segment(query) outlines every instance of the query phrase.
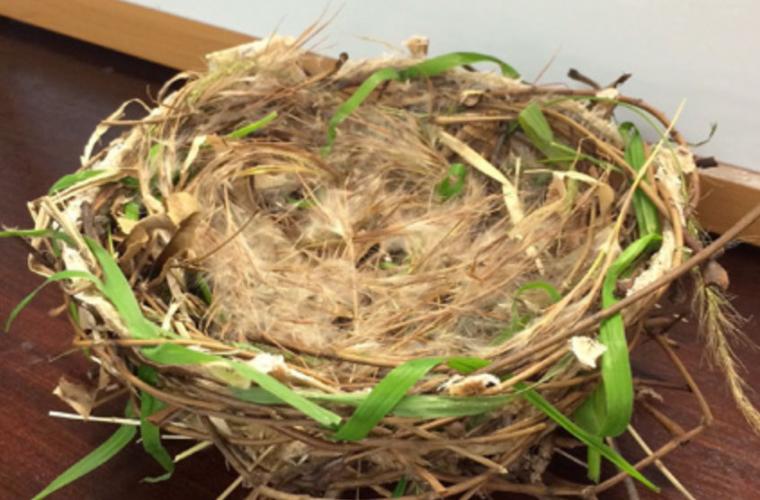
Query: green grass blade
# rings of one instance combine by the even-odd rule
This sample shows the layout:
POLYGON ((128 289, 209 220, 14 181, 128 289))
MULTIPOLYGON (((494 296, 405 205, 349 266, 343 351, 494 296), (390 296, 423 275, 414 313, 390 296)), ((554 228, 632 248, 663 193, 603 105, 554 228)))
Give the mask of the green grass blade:
POLYGON ((519 113, 518 121, 522 129, 532 143, 541 151, 548 156, 552 156, 547 152, 554 141, 554 135, 549 124, 539 106, 536 102, 532 102, 519 113))
POLYGON ((334 428, 340 424, 342 420, 340 416, 329 410, 320 406, 300 395, 271 376, 255 369, 249 365, 241 362, 230 362, 231 366, 241 375, 254 382, 264 389, 294 408, 300 411, 325 427, 334 428))
POLYGON ((34 500, 40 500, 48 496, 89 473, 108 461, 133 440, 137 432, 136 427, 129 425, 123 425, 107 440, 89 454, 73 465, 53 481, 44 489, 34 497, 34 500))
POLYGON ((201 274, 197 274, 194 281, 194 290, 197 294, 207 305, 211 305, 213 301, 213 295, 210 286, 208 282, 201 274))
MULTIPOLYGON (((622 315, 618 313, 604 320, 600 327, 599 341, 608 348, 601 358, 601 383, 575 412, 574 417, 580 426, 597 436, 601 441, 601 436, 616 436, 624 432, 628 425, 633 411, 633 383, 624 323, 622 315)), ((602 308, 610 307, 618 301, 614 294, 618 279, 638 258, 661 241, 660 235, 650 234, 637 240, 626 248, 613 263, 606 275, 602 288, 602 308)), ((588 467, 589 477, 593 480, 598 480, 600 472, 598 450, 590 449, 588 453, 589 460, 588 467)))
POLYGON ((517 290, 515 294, 515 299, 524 293, 524 292, 532 290, 540 290, 546 293, 552 303, 556 303, 562 298, 561 294, 554 285, 546 281, 540 280, 524 283, 517 290))
POLYGON ((648 488, 659 493, 659 488, 646 478, 619 454, 609 447, 597 436, 592 434, 573 422, 563 414, 537 392, 527 388, 526 384, 520 383, 515 386, 521 391, 522 397, 562 428, 589 447, 594 449, 617 467, 642 483, 648 488))
POLYGON ((600 482, 601 474, 601 453, 597 449, 589 447, 587 450, 587 477, 596 483, 600 482))
POLYGON ((128 219, 136 221, 140 219, 140 205, 133 201, 125 204, 124 207, 124 216, 128 219))
POLYGON ((64 190, 75 185, 98 176, 109 172, 105 170, 84 170, 74 173, 65 175, 56 181, 49 189, 48 194, 51 195, 64 190))
POLYGON ((253 133, 263 128, 276 119, 278 115, 277 111, 273 111, 262 118, 252 123, 243 126, 227 134, 226 138, 237 139, 244 138, 253 133))
MULTIPOLYGON (((605 395, 606 416, 601 430, 603 435, 616 436, 624 432, 630 421, 633 409, 633 385, 624 322, 621 314, 616 314, 603 321, 600 330, 599 341, 607 346, 607 351, 602 355, 601 362, 602 387, 605 395)), ((614 294, 618 279, 638 258, 661 242, 661 236, 654 234, 650 234, 633 242, 616 258, 605 277, 602 288, 602 306, 608 309, 618 301, 614 294)))
MULTIPOLYGON (((634 194, 633 203, 640 237, 654 232, 659 234, 661 230, 659 215, 657 208, 651 200, 641 189, 637 189, 634 194)), ((630 122, 625 122, 619 126, 619 130, 624 142, 624 159, 635 171, 639 171, 646 162, 646 156, 644 143, 636 126, 630 122)), ((642 182, 646 182, 645 178, 642 182)))
POLYGON ((599 161, 587 155, 581 154, 573 148, 561 143, 556 142, 553 132, 539 104, 535 102, 532 102, 522 110, 518 116, 518 122, 521 128, 530 141, 540 152, 546 156, 546 162, 551 163, 556 163, 566 168, 568 157, 572 162, 581 157, 598 165, 599 161))
POLYGON ((0 238, 33 238, 37 237, 46 238, 50 238, 55 241, 61 240, 71 245, 73 242, 69 236, 62 232, 49 229, 11 229, 0 231, 0 238))
POLYGON ((532 290, 543 290, 554 304, 561 299, 561 293, 550 283, 546 281, 538 280, 526 283, 517 289, 512 300, 510 325, 504 329, 491 341, 491 345, 498 345, 508 340, 517 333, 526 327, 533 317, 521 314, 518 307, 518 299, 524 292, 532 290))
MULTIPOLYGON (((145 451, 153 457, 167 473, 155 478, 146 478, 145 481, 150 482, 156 482, 169 479, 174 471, 174 462, 169 454, 161 442, 159 427, 151 422, 148 418, 158 411, 162 409, 165 405, 146 391, 141 391, 140 400, 140 429, 143 447, 145 451)), ((156 386, 158 381, 157 373, 155 369, 146 365, 143 365, 138 368, 138 375, 140 379, 152 386, 156 386)))
POLYGON ((362 439, 402 400, 408 391, 426 374, 434 367, 442 362, 444 358, 422 358, 409 361, 394 368, 375 386, 367 397, 358 407, 346 423, 342 425, 333 437, 338 440, 354 441, 362 439))
POLYGON ((132 335, 136 338, 155 338, 166 336, 159 327, 145 318, 135 297, 132 288, 113 257, 96 241, 85 237, 85 241, 100 265, 103 276, 103 293, 114 306, 132 335))
POLYGON ((219 361, 222 357, 194 350, 184 346, 168 343, 142 349, 142 353, 149 359, 157 364, 166 365, 184 366, 189 365, 196 365, 219 361))
MULTIPOLYGON (((504 406, 514 399, 514 395, 471 397, 461 397, 430 395, 407 395, 389 412, 395 416, 422 419, 434 419, 439 418, 473 416, 496 410, 504 406)), ((300 394, 310 400, 322 403, 357 407, 367 399, 369 393, 344 393, 332 394, 303 391, 300 394)), ((272 405, 283 404, 283 401, 259 387, 252 387, 248 389, 235 389, 234 396, 242 400, 261 405, 272 405)))
POLYGON ((327 137, 327 143, 322 149, 322 154, 327 155, 331 150, 333 144, 337 136, 337 127, 355 111, 379 85, 388 80, 399 80, 401 77, 399 71, 393 68, 385 68, 377 71, 368 77, 346 101, 337 109, 328 122, 327 137))
POLYGON ((403 497, 406 491, 407 487, 408 480, 406 476, 403 476, 397 483, 393 490, 391 498, 398 498, 403 497))
POLYGON ((35 297, 44 287, 53 282, 71 279, 84 279, 94 283, 99 287, 103 286, 93 274, 83 271, 71 270, 69 271, 61 271, 54 274, 49 277, 40 285, 31 292, 18 303, 11 312, 8 317, 5 324, 5 332, 9 331, 12 324, 20 313, 35 297))
POLYGON ((508 64, 495 57, 484 54, 469 52, 456 52, 435 57, 404 69, 384 68, 375 72, 366 79, 357 89, 336 111, 328 122, 327 137, 327 143, 322 149, 323 156, 329 154, 337 134, 337 127, 357 109, 378 86, 384 82, 392 80, 408 80, 414 78, 435 76, 459 66, 473 64, 481 62, 493 62, 498 65, 503 75, 514 78, 519 78, 519 73, 508 64))
POLYGON ((408 395, 402 399, 391 412, 395 416, 409 418, 430 419, 471 416, 482 414, 502 408, 514 399, 513 395, 495 396, 465 397, 427 395, 408 395))
POLYGON ((513 67, 496 57, 485 54, 473 52, 455 52, 431 58, 402 70, 403 80, 422 77, 430 77, 438 75, 453 68, 483 62, 491 62, 496 64, 499 68, 503 76, 517 79, 521 76, 513 67))
POLYGON ((446 360, 447 366, 463 374, 468 374, 485 367, 489 365, 491 361, 482 358, 474 357, 465 357, 451 357, 446 360))
POLYGON ((100 266, 103 274, 103 286, 105 295, 113 304, 129 325, 137 323, 143 319, 142 312, 129 283, 119 267, 115 259, 98 243, 86 237, 85 240, 100 266))
POLYGON ((200 352, 175 344, 163 344, 153 348, 142 349, 143 354, 153 362, 164 365, 199 365, 214 362, 224 364, 246 379, 255 383, 278 400, 291 406, 326 427, 333 428, 341 422, 341 417, 307 399, 269 375, 259 371, 249 365, 241 362, 229 360, 220 356, 200 352))
POLYGON ((436 186, 436 192, 441 199, 445 201, 461 193, 464 187, 467 173, 467 170, 464 164, 460 163, 453 163, 450 167, 446 177, 443 181, 436 186))

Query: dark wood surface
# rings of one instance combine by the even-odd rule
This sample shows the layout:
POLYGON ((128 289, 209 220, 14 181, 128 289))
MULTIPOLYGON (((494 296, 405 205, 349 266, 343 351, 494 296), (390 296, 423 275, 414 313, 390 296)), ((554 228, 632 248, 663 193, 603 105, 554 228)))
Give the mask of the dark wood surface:
MULTIPOLYGON (((153 95, 163 81, 172 75, 171 70, 0 18, 0 224, 27 228, 30 224, 24 203, 44 193, 48 186, 62 175, 74 169, 81 151, 94 126, 126 98, 153 95)), ((48 410, 69 411, 51 392, 61 374, 86 378, 89 365, 79 353, 57 357, 68 350, 71 336, 67 322, 47 312, 61 303, 57 291, 51 286, 20 316, 11 332, 0 337, 0 499, 30 498, 65 468, 103 441, 114 429, 108 424, 86 424, 47 417, 48 410)), ((680 324, 672 336, 680 343, 678 350, 706 394, 716 416, 716 422, 703 436, 670 454, 664 461, 697 498, 751 499, 760 497, 760 438, 753 435, 733 406, 720 374, 709 370, 701 359, 701 346, 692 324, 680 324)), ((203 452, 180 464, 172 481, 154 485, 140 483, 141 478, 160 472, 138 445, 132 445, 108 464, 62 491, 56 498, 115 499, 140 498, 215 498, 235 477, 214 451, 203 452)), ((760 304, 760 250, 743 246, 730 250, 722 260, 732 276, 731 290, 738 310, 747 316, 755 314, 760 304)), ((0 317, 5 318, 14 305, 41 280, 27 273, 24 247, 17 243, 0 241, 0 317)), ((636 352, 633 365, 638 374, 677 381, 676 375, 651 341, 636 352)), ((666 404, 657 406, 686 426, 695 424, 700 416, 691 395, 683 391, 662 391, 666 404)), ((746 367, 745 375, 751 386, 760 383, 760 350, 740 347, 739 354, 746 367)), ((664 442, 666 436, 646 415, 636 414, 634 424, 653 447, 664 442)), ((646 472, 663 487, 663 494, 658 497, 640 490, 641 498, 679 498, 679 494, 653 469, 646 472)), ((760 342, 760 321, 752 317, 744 329, 755 342, 760 342)), ((625 437, 619 443, 625 454, 633 458, 642 456, 635 444, 625 437)), ((568 474, 583 474, 577 467, 563 460, 553 467, 568 474)), ((622 487, 601 496, 608 499, 628 498, 622 487)))

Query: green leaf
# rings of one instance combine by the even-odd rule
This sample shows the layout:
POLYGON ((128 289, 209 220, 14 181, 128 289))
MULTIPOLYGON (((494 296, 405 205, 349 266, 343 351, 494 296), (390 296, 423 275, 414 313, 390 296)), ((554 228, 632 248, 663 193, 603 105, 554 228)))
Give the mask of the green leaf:
POLYGON ((395 416, 407 418, 433 419, 451 417, 459 417, 479 415, 502 408, 514 399, 513 395, 495 396, 461 397, 429 395, 406 395, 391 412, 395 416))
POLYGON ((408 391, 412 387, 426 374, 434 367, 442 362, 444 358, 423 358, 408 361, 394 368, 374 387, 368 396, 358 407, 349 419, 338 430, 333 437, 338 440, 353 441, 362 439, 402 400, 408 391))
MULTIPOLYGON (((624 322, 621 314, 618 313, 602 321, 600 328, 599 341, 608 348, 601 358, 601 383, 575 412, 574 417, 580 426, 598 436, 616 436, 624 432, 628 425, 633 411, 633 383, 624 322)), ((605 277, 602 287, 602 308, 609 308, 618 301, 614 294, 619 277, 643 254, 660 243, 661 237, 656 234, 650 234, 635 241, 620 254, 610 267, 605 277)), ((588 467, 589 477, 598 482, 600 471, 598 451, 589 448, 588 457, 588 467)))
POLYGON ((213 295, 211 289, 207 280, 201 275, 197 273, 194 283, 194 289, 199 297, 208 305, 212 304, 213 299, 213 295))
POLYGON ((520 113, 518 117, 518 121, 524 132, 535 146, 544 153, 550 146, 554 140, 553 132, 540 107, 536 102, 530 102, 520 113))
MULTIPOLYGON (((622 315, 618 313, 603 321, 600 328, 599 341, 607 346, 607 351, 601 356, 601 371, 606 413, 601 431, 603 435, 616 436, 625 431, 629 423, 633 408, 633 384, 624 323, 622 315)), ((614 294, 619 277, 642 255, 661 243, 661 236, 654 234, 650 234, 633 242, 617 257, 608 271, 602 286, 602 308, 610 307, 619 301, 614 294)))
POLYGON ((128 219, 136 221, 139 220, 140 210, 140 205, 133 201, 125 204, 124 207, 124 216, 128 219))
POLYGON ((41 500, 78 479, 84 476, 108 461, 134 439, 137 431, 135 427, 130 425, 122 425, 112 436, 97 448, 72 466, 54 480, 44 489, 34 497, 34 500, 41 500))
POLYGON ((20 238, 36 238, 34 237, 50 238, 54 240, 54 241, 61 240, 71 245, 73 242, 69 236, 62 232, 49 229, 12 229, 0 231, 0 238, 11 238, 15 237, 20 238))
POLYGON ((520 286, 515 293, 515 298, 521 296, 524 292, 532 290, 540 290, 546 293, 549 297, 552 303, 555 303, 561 300, 561 294, 554 285, 546 281, 540 280, 528 282, 520 286))
MULTIPOLYGON (((659 215, 657 208, 648 196, 638 187, 633 198, 634 212, 636 216, 640 237, 652 233, 660 234, 661 230, 659 215)), ((625 122, 619 126, 619 130, 624 142, 624 158, 629 165, 637 172, 641 169, 646 162, 646 157, 644 143, 636 126, 630 122, 625 122)), ((648 182, 644 178, 642 182, 648 182)))
POLYGON ((435 76, 452 69, 456 67, 474 64, 482 62, 491 62, 497 64, 503 76, 516 79, 521 76, 513 67, 496 57, 480 53, 470 52, 454 52, 428 59, 417 64, 402 70, 402 80, 406 80, 414 78, 435 76))
MULTIPOLYGON (((148 418, 158 411, 162 409, 165 405, 146 391, 141 391, 140 400, 140 427, 142 442, 145 451, 153 457, 164 469, 167 473, 155 478, 145 478, 146 482, 156 482, 165 480, 170 478, 174 470, 175 466, 171 457, 161 442, 159 427, 151 422, 148 418)), ((141 365, 138 369, 138 374, 139 378, 148 384, 155 387, 158 382, 158 377, 155 369, 146 365, 141 365)))
MULTIPOLYGON (((459 397, 431 395, 407 395, 389 412, 395 416, 424 419, 432 419, 448 417, 458 417, 478 415, 499 409, 514 399, 513 395, 497 396, 459 397)), ((331 404, 357 407, 367 399, 370 393, 341 393, 333 394, 303 391, 299 394, 313 401, 331 404)), ((283 401, 259 387, 252 387, 248 389, 234 389, 234 396, 242 400, 261 405, 272 405, 283 404, 283 401)))
POLYGON ((118 311, 127 328, 135 338, 158 338, 164 336, 159 327, 145 318, 135 297, 132 288, 113 257, 97 242, 85 236, 85 241, 100 265, 103 275, 103 283, 102 292, 118 311))
POLYGON ((126 187, 131 189, 138 190, 139 188, 139 183, 138 179, 132 176, 127 176, 123 178, 119 181, 119 182, 126 187))
POLYGON ((498 345, 508 340, 518 332, 525 328, 533 317, 521 314, 518 308, 518 298, 527 291, 534 290, 542 290, 548 295, 552 303, 558 302, 561 298, 561 294, 551 283, 541 280, 525 283, 517 289, 512 301, 510 325, 499 333, 492 341, 490 345, 498 345))
POLYGON ((476 357, 451 357, 447 359, 446 364, 451 368, 458 371, 463 374, 468 374, 488 366, 492 361, 476 357))
POLYGON ((229 360, 220 356, 205 353, 174 344, 163 344, 156 347, 142 349, 143 354, 154 363, 165 365, 197 365, 215 362, 224 364, 246 379, 255 383, 278 400, 283 402, 300 411, 322 425, 333 428, 341 422, 340 416, 308 400, 269 375, 259 371, 247 364, 237 361, 229 360))
POLYGON ((480 62, 493 62, 498 65, 503 75, 513 78, 519 78, 519 73, 513 68, 496 57, 478 53, 468 52, 456 52, 435 57, 404 69, 386 68, 378 70, 368 77, 357 89, 336 111, 328 122, 327 143, 322 149, 323 156, 329 154, 336 137, 336 128, 359 107, 380 84, 389 80, 404 81, 414 78, 427 77, 432 77, 459 66, 473 64, 480 62))
POLYGON ((262 118, 252 123, 243 126, 227 134, 226 138, 237 139, 241 139, 265 127, 266 126, 278 117, 277 111, 273 111, 262 118))
POLYGON ((518 121, 520 126, 530 141, 539 151, 545 155, 548 163, 557 163, 565 167, 568 157, 572 161, 579 157, 592 162, 598 165, 598 160, 587 155, 581 154, 573 148, 561 143, 555 142, 554 134, 540 106, 535 102, 531 102, 522 110, 518 116, 518 121))
POLYGON ((148 153, 148 157, 151 161, 155 159, 161 151, 163 147, 161 143, 156 143, 151 146, 148 153))
POLYGON ((403 476, 397 483, 392 493, 392 498, 399 498, 405 495, 407 487, 408 480, 406 476, 403 476))
POLYGON ((549 402, 534 390, 527 388, 526 384, 521 382, 516 385, 518 389, 522 390, 521 395, 531 404, 562 428, 589 447, 593 449, 606 458, 620 469, 639 481, 648 488, 656 492, 660 489, 645 477, 620 455, 604 443, 601 438, 590 433, 570 420, 549 402))
POLYGON ((48 194, 51 195, 64 190, 70 187, 103 174, 108 173, 106 170, 84 170, 74 173, 65 175, 56 181, 49 189, 48 194))
POLYGON ((341 420, 340 416, 308 400, 280 382, 277 379, 255 369, 251 366, 242 362, 232 361, 229 363, 239 374, 257 384, 264 389, 294 408, 300 411, 325 427, 333 428, 340 424, 341 420))
POLYGON ((11 312, 6 321, 5 326, 5 331, 8 332, 12 324, 20 313, 35 297, 42 289, 50 283, 70 279, 84 279, 93 282, 97 287, 102 288, 102 283, 95 276, 88 272, 75 270, 61 271, 50 276, 40 285, 31 292, 18 303, 11 312))
POLYGON ((439 197, 445 201, 461 193, 464 187, 467 173, 467 170, 464 164, 460 163, 453 163, 449 168, 446 178, 436 186, 436 191, 439 197))

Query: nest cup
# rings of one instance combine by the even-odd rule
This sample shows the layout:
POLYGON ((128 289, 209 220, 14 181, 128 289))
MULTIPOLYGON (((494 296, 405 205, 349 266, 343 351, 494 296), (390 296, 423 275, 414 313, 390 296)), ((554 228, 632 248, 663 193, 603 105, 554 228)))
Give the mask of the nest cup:
POLYGON ((263 496, 294 499, 297 493, 330 498, 362 489, 372 496, 446 496, 494 491, 568 495, 597 493, 623 477, 597 485, 563 483, 560 488, 543 477, 554 451, 578 444, 578 427, 599 442, 624 430, 633 396, 626 338, 637 339, 675 269, 698 243, 690 214, 699 190, 692 155, 666 119, 643 103, 619 95, 614 88, 585 90, 527 85, 501 61, 467 52, 425 60, 417 44, 410 57, 359 61, 324 61, 302 51, 303 39, 274 38, 210 55, 207 73, 180 75, 161 92, 158 103, 142 120, 121 121, 123 106, 100 126, 84 152, 82 170, 61 180, 48 195, 29 205, 38 230, 51 231, 52 239, 35 238, 32 269, 46 276, 66 270, 64 288, 80 345, 88 348, 106 376, 127 386, 134 409, 154 405, 142 415, 164 431, 215 444, 243 479, 263 496), (644 143, 634 126, 615 123, 612 111, 623 105, 657 120, 658 142, 644 143), (583 420, 586 400, 607 409, 607 423, 595 429, 583 420), (99 137, 112 125, 128 129, 107 147, 92 154, 99 137), (495 63, 496 72, 474 71, 468 63, 495 63), (609 401, 610 387, 622 394, 620 401, 609 401))

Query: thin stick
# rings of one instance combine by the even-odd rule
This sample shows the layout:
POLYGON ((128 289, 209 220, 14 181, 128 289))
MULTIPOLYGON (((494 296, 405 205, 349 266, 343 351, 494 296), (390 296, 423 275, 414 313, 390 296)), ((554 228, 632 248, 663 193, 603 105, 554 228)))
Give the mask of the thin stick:
POLYGON ((123 425, 140 426, 140 420, 118 417, 106 417, 90 416, 86 418, 78 414, 74 413, 55 411, 49 411, 48 414, 51 417, 72 420, 90 422, 105 423, 123 425))
POLYGON ((174 463, 177 463, 200 451, 209 447, 214 444, 210 441, 202 441, 197 443, 184 451, 178 454, 174 458, 174 463))
POLYGON ((555 448, 553 452, 562 456, 570 461, 583 468, 587 468, 587 463, 581 460, 569 453, 565 451, 561 448, 555 448))
POLYGON ((236 490, 243 481, 243 476, 239 475, 217 498, 216 500, 224 500, 236 490))
MULTIPOLYGON (((671 483, 671 484, 689 500, 697 500, 671 472, 664 464, 661 460, 658 459, 654 461, 655 465, 661 472, 671 483)), ((628 431, 635 440, 636 440, 639 445, 648 455, 652 455, 652 450, 638 433, 632 425, 628 425, 628 431)))

